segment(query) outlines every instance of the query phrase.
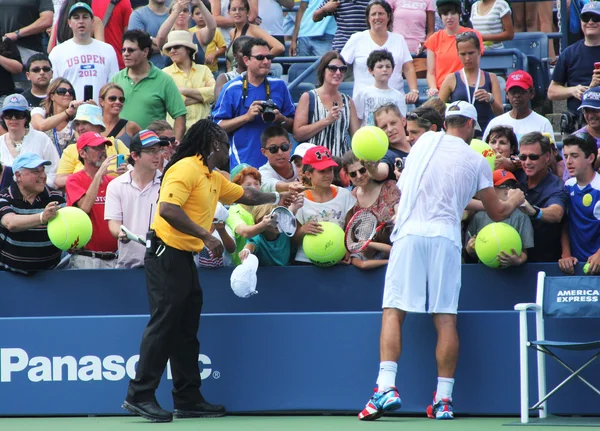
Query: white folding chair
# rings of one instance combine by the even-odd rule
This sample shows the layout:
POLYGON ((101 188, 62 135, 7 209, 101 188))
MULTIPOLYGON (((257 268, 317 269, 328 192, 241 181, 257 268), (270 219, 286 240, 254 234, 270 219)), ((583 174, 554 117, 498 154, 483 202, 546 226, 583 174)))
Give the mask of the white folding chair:
POLYGON ((579 374, 600 356, 600 340, 586 342, 552 341, 546 339, 544 325, 545 318, 591 318, 600 319, 600 279, 596 277, 584 276, 575 276, 547 277, 545 272, 538 272, 537 284, 536 303, 522 303, 515 305, 514 309, 519 311, 520 347, 520 363, 521 423, 527 423, 529 419, 529 410, 539 410, 539 417, 543 419, 548 416, 547 400, 569 381, 576 377, 584 383, 600 396, 600 391, 579 374), (569 376, 548 393, 546 390, 546 373, 545 358, 546 354, 550 356, 570 372, 569 376), (528 347, 537 350, 538 392, 539 400, 530 409, 529 405, 528 364, 528 347), (554 350, 560 350, 595 351, 592 357, 579 368, 573 369, 557 356, 554 350), (536 315, 536 335, 535 340, 528 340, 527 310, 534 310, 536 315))

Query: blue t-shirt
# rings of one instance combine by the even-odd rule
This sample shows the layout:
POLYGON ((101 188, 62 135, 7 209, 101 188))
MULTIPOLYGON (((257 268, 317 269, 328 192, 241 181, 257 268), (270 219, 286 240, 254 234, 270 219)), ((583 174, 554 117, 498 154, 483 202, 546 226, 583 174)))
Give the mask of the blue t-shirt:
MULTIPOLYGON (((565 49, 558 58, 558 60, 552 76, 552 81, 569 87, 579 85, 589 86, 591 82, 594 68, 594 64, 600 57, 600 46, 590 47, 585 45, 583 39, 565 49)), ((567 100, 567 106, 569 111, 576 113, 581 103, 578 99, 571 97, 567 100)))
POLYGON ((254 253, 258 259, 260 266, 284 266, 289 264, 291 253, 291 238, 284 234, 279 234, 276 240, 269 241, 261 234, 247 240, 251 243, 255 245, 256 249, 254 253))
MULTIPOLYGON (((271 123, 265 123, 261 115, 257 115, 254 120, 245 124, 240 128, 229 134, 230 142, 230 170, 242 162, 257 168, 267 163, 266 157, 262 155, 260 137, 262 133, 271 123)), ((243 99, 243 86, 242 75, 230 81, 223 87, 213 111, 213 118, 216 123, 241 116, 247 113, 252 102, 256 100, 266 101, 267 97, 264 81, 260 86, 256 87, 249 83, 247 98, 243 99)), ((268 78, 271 94, 271 98, 285 117, 294 118, 295 108, 289 91, 285 82, 280 79, 268 78)))
MULTIPOLYGON (((128 30, 140 29, 145 31, 153 37, 156 37, 161 26, 170 14, 168 12, 162 15, 157 15, 146 6, 138 9, 134 10, 130 17, 128 28, 128 30)), ((159 53, 151 56, 150 60, 154 65, 160 69, 166 68, 166 62, 169 57, 162 55, 159 53)))
MULTIPOLYGON (((555 204, 560 205, 566 212, 568 196, 564 188, 562 180, 549 171, 539 184, 531 188, 528 187, 527 181, 527 177, 523 170, 518 170, 515 175, 528 202, 543 209, 555 204)), ((528 262, 557 262, 561 256, 561 249, 560 240, 562 229, 562 223, 549 223, 536 219, 531 219, 534 231, 534 248, 528 251, 528 262)))
POLYGON ((337 25, 334 19, 333 15, 326 16, 320 22, 314 22, 312 18, 314 13, 321 6, 322 0, 301 0, 302 3, 308 3, 307 9, 306 9, 301 22, 298 37, 319 37, 325 34, 331 35, 335 35, 337 29, 337 25))
POLYGON ((583 188, 579 187, 575 178, 571 178, 566 182, 564 187, 569 196, 568 205, 568 223, 571 255, 576 258, 581 262, 586 262, 588 258, 600 249, 600 174, 596 173, 592 182, 583 188))

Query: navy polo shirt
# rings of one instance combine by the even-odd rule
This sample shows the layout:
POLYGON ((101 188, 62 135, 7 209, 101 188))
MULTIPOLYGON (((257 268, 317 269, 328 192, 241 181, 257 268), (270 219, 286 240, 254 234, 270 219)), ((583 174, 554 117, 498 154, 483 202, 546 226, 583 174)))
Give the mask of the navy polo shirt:
MULTIPOLYGON (((527 177, 523 170, 519 170, 515 175, 520 184, 520 188, 524 193, 527 200, 530 204, 543 209, 555 204, 560 205, 566 213, 568 197, 561 179, 549 171, 542 181, 533 188, 529 188, 527 184, 527 177)), ((528 250, 528 261, 533 262, 557 262, 561 256, 561 247, 560 243, 562 223, 549 223, 536 219, 531 219, 534 231, 534 248, 528 250)))

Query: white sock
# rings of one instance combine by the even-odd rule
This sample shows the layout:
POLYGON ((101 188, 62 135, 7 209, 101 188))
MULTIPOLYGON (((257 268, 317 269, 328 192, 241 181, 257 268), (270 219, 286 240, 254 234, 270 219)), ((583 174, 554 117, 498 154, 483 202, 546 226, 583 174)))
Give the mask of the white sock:
POLYGON ((438 381, 436 395, 436 402, 440 401, 443 398, 447 398, 451 399, 452 397, 453 386, 455 380, 452 378, 438 377, 438 381))
POLYGON ((385 391, 391 387, 395 387, 395 383, 397 370, 397 363, 392 361, 384 361, 380 363, 380 368, 378 377, 377 381, 378 387, 379 392, 385 391))

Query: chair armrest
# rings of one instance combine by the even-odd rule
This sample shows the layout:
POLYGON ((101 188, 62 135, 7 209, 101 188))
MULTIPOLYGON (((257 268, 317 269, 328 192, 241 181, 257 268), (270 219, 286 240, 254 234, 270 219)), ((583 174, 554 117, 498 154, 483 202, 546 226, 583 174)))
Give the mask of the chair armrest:
POLYGON ((525 311, 529 309, 531 309, 537 312, 537 311, 541 311, 541 307, 539 304, 533 303, 519 303, 514 306, 514 310, 519 311, 525 311))

